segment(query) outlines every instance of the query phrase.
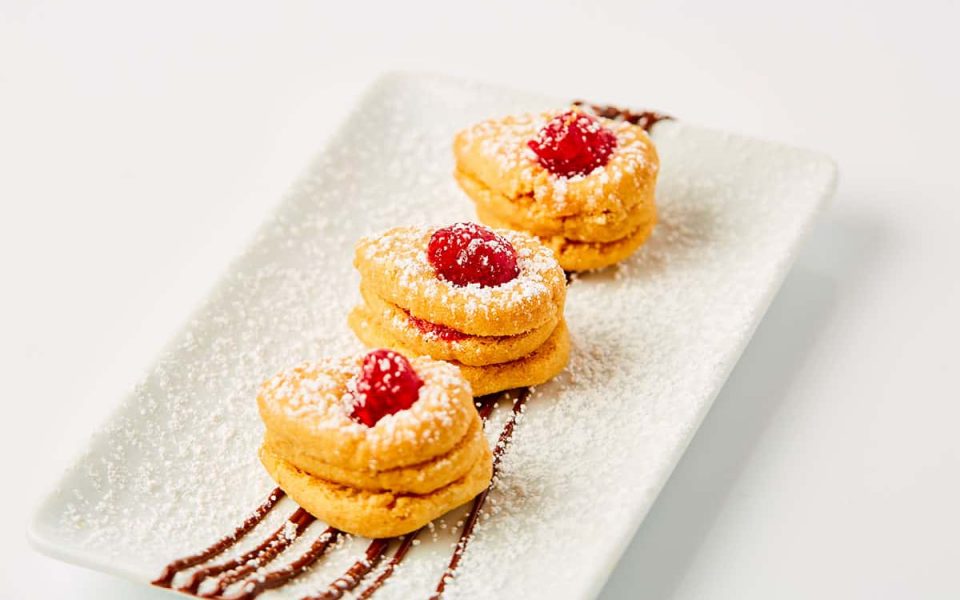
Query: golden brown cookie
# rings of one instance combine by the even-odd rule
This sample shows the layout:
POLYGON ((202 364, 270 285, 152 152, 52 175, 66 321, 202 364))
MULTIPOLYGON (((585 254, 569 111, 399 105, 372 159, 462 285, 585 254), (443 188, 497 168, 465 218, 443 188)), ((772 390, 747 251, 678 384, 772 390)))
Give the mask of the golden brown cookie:
POLYGON ((522 230, 536 235, 557 252, 560 265, 567 271, 595 269, 613 264, 627 257, 647 239, 656 221, 654 194, 660 159, 653 144, 641 126, 588 115, 576 108, 571 110, 512 116, 484 121, 459 132, 454 139, 455 179, 476 205, 478 218, 488 225, 522 230))
MULTIPOLYGON (((554 251, 560 264, 568 271, 586 271, 604 268, 618 263, 626 259, 642 246, 653 232, 656 221, 655 211, 644 224, 624 238, 610 242, 583 242, 570 240, 562 236, 544 236, 539 240, 554 251)), ((485 212, 478 207, 477 214, 481 221, 494 227, 510 227, 507 223, 502 221, 496 216, 485 212)))
POLYGON ((331 526, 346 532, 371 538, 387 538, 402 535, 416 530, 458 506, 468 502, 489 485, 492 475, 492 455, 488 447, 484 446, 483 455, 464 476, 426 494, 405 494, 387 490, 376 492, 344 486, 313 476, 265 448, 260 449, 260 461, 280 487, 298 504, 310 513, 331 526))
POLYGON ((507 389, 543 383, 562 371, 569 357, 569 340, 563 316, 566 288, 565 276, 552 251, 531 235, 512 231, 495 231, 473 223, 459 223, 443 228, 394 228, 377 237, 364 238, 357 245, 355 263, 361 275, 362 304, 351 311, 347 321, 359 339, 371 347, 388 347, 410 355, 426 355, 456 364, 477 396, 507 389))
POLYGON ((267 431, 261 447, 287 459, 315 477, 347 486, 372 491, 390 490, 400 493, 425 494, 433 491, 449 482, 463 477, 482 456, 487 445, 483 438, 482 425, 478 422, 472 424, 466 435, 452 448, 438 458, 412 465, 381 470, 354 469, 325 461, 312 452, 309 446, 287 437, 279 436, 267 431))
POLYGON ((443 325, 467 334, 482 336, 502 336, 523 334, 557 318, 562 312, 566 289, 565 277, 552 252, 532 236, 514 231, 498 231, 516 250, 519 275, 512 280, 494 287, 484 287, 475 285, 459 286, 439 278, 427 257, 427 246, 436 228, 424 227, 397 227, 377 236, 366 237, 357 242, 354 264, 360 273, 363 285, 385 300, 408 311, 414 316, 430 323, 443 325))
POLYGON ((564 237, 572 241, 609 242, 627 237, 642 226, 655 220, 656 211, 653 185, 642 191, 635 204, 624 210, 611 209, 568 216, 552 216, 541 211, 533 198, 528 196, 512 199, 493 191, 481 182, 457 170, 454 174, 459 186, 475 201, 477 214, 484 223, 493 227, 525 231, 539 237, 564 237), (484 215, 495 216, 496 222, 485 221, 484 215))
POLYGON ((503 336, 473 336, 448 328, 441 329, 415 317, 403 309, 381 298, 366 286, 361 284, 361 292, 365 305, 364 315, 372 324, 383 330, 410 351, 410 355, 426 355, 439 360, 454 361, 465 365, 480 366, 512 361, 529 354, 542 345, 555 329, 561 317, 560 313, 533 330, 519 334, 503 336))
POLYGON ((654 144, 642 128, 628 123, 599 118, 602 125, 614 133, 617 139, 617 147, 607 163, 587 176, 557 177, 540 165, 527 144, 552 119, 564 111, 550 111, 538 114, 527 114, 483 121, 458 133, 454 141, 454 153, 458 170, 482 182, 489 188, 509 198, 531 197, 541 206, 544 213, 553 216, 574 215, 595 210, 623 209, 629 206, 655 178, 660 165, 654 144))
POLYGON ((259 454, 267 471, 298 504, 321 519, 348 532, 371 537, 393 536, 412 531, 476 495, 488 485, 492 468, 491 457, 469 384, 454 365, 422 357, 408 360, 391 351, 379 350, 370 353, 306 363, 280 373, 262 384, 257 403, 267 431, 259 454))
MULTIPOLYGON (((570 347, 569 335, 565 322, 561 321, 544 343, 533 352, 514 361, 483 366, 472 366, 456 363, 465 379, 470 383, 474 395, 481 396, 505 390, 521 387, 539 385, 548 381, 564 370, 569 359, 570 347)), ((353 310, 350 314, 348 322, 354 332, 363 343, 372 347, 385 347, 412 354, 411 349, 372 322, 363 306, 353 310)))

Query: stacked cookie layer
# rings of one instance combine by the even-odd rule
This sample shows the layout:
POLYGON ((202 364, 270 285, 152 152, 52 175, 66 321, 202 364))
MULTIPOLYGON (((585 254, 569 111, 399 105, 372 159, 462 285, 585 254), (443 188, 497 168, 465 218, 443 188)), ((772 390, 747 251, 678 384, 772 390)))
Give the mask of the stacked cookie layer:
POLYGON ((357 244, 354 263, 360 273, 363 303, 351 312, 348 324, 366 345, 392 348, 409 355, 426 355, 457 364, 477 396, 513 388, 543 383, 562 371, 568 361, 570 344, 563 314, 566 289, 564 274, 550 250, 528 235, 511 231, 497 231, 516 251, 519 274, 513 279, 497 286, 457 285, 440 277, 428 260, 427 247, 436 228, 401 227, 390 230, 381 235, 362 239, 357 244))
POLYGON ((615 136, 616 143, 606 161, 587 173, 571 176, 557 175, 543 165, 529 145, 550 121, 566 113, 553 111, 539 114, 528 114, 484 121, 459 132, 454 141, 455 177, 461 187, 474 202, 479 220, 491 226, 520 230, 534 234, 555 251, 562 267, 569 271, 596 269, 617 263, 630 255, 648 239, 656 223, 655 190, 659 161, 654 145, 641 126, 590 116, 615 136))
POLYGON ((492 475, 492 458, 468 384, 453 365, 423 357, 409 360, 423 384, 416 402, 407 409, 385 416, 369 427, 349 418, 349 382, 357 376, 364 355, 309 363, 283 371, 263 384, 257 399, 266 431, 259 457, 269 474, 299 505, 318 518, 343 531, 372 538, 392 537, 413 531, 473 497, 488 486, 492 475))

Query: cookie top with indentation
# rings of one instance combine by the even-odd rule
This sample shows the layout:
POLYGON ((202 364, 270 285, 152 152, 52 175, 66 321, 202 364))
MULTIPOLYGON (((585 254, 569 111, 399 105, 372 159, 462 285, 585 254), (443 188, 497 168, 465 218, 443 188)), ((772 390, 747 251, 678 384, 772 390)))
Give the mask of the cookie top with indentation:
POLYGON ((575 109, 509 116, 482 121, 459 132, 454 139, 454 152, 458 170, 478 180, 496 192, 513 199, 531 197, 554 217, 607 210, 618 211, 654 184, 659 167, 659 160, 653 143, 642 127, 625 122, 585 115, 578 116, 575 109), (560 127, 555 124, 571 113, 577 117, 572 124, 587 118, 597 126, 560 127), (588 140, 562 144, 557 140, 580 140, 581 136, 588 140), (580 128, 590 134, 580 135, 580 128))
POLYGON ((533 330, 561 314, 565 298, 565 276, 552 251, 531 235, 507 230, 491 230, 471 223, 469 226, 490 232, 496 237, 482 242, 480 246, 493 245, 473 255, 494 268, 482 269, 476 280, 457 275, 458 253, 441 248, 439 261, 431 258, 431 242, 444 227, 398 227, 377 235, 363 238, 357 243, 354 263, 361 275, 363 284, 381 297, 426 322, 445 326, 468 335, 495 336, 514 335, 533 330), (505 264, 509 271, 506 275, 498 273, 505 264), (500 249, 506 243, 508 250, 500 249))
POLYGON ((268 431, 289 439, 294 439, 322 461, 347 468, 382 470, 417 464, 447 453, 459 443, 477 416, 470 386, 454 365, 424 357, 401 359, 407 366, 400 375, 393 352, 376 351, 337 358, 328 358, 302 364, 279 373, 262 384, 258 397, 260 414, 268 431), (382 405, 373 410, 373 404, 387 401, 398 403, 386 411, 382 405))

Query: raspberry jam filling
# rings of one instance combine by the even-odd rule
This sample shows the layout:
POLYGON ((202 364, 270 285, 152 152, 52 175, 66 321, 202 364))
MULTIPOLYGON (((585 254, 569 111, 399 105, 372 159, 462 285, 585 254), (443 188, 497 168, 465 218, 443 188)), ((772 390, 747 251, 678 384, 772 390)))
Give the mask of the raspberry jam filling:
POLYGON ((377 349, 365 355, 359 374, 347 384, 352 401, 351 419, 372 428, 383 417, 409 408, 417 401, 423 382, 413 369, 408 360, 398 353, 384 349, 377 349))
POLYGON ((460 286, 474 284, 484 287, 494 287, 511 281, 519 275, 517 252, 509 241, 485 227, 472 223, 458 223, 438 230, 432 235, 427 248, 428 260, 435 270, 439 278, 460 286))
POLYGON ((606 165, 617 144, 616 134, 602 126, 599 120, 592 116, 575 110, 571 110, 551 119, 528 144, 542 166, 553 174, 562 177, 570 177, 588 174, 598 167, 606 165))
POLYGON ((433 335, 444 341, 457 341, 465 339, 467 335, 459 331, 444 325, 430 322, 417 317, 413 315, 408 311, 403 309, 410 321, 419 331, 425 335, 433 335))

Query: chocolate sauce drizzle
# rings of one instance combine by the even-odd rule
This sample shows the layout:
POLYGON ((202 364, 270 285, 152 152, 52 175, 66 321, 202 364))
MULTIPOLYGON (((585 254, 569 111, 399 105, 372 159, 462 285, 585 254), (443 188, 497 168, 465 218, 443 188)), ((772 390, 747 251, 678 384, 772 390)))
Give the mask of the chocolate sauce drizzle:
POLYGON ((316 518, 300 507, 291 517, 263 542, 255 548, 236 558, 201 569, 194 573, 186 585, 177 589, 203 597, 217 597, 228 587, 253 572, 271 562, 297 539, 316 518), (215 578, 216 587, 210 591, 198 594, 199 589, 203 582, 210 578, 215 578), (293 524, 293 532, 289 531, 288 524, 293 524))
POLYGON ((357 600, 368 600, 384 583, 393 573, 396 567, 404 558, 423 528, 422 528, 400 538, 400 545, 395 553, 388 562, 385 568, 378 577, 357 596, 357 600))
POLYGON ((614 120, 625 121, 635 125, 638 125, 648 132, 657 122, 665 120, 671 120, 674 118, 666 114, 653 111, 647 111, 635 112, 629 109, 619 107, 611 105, 602 105, 594 104, 581 100, 574 100, 572 104, 589 110, 597 116, 614 120))
POLYGON ((307 597, 302 600, 338 600, 346 593, 356 588, 360 583, 377 565, 384 555, 391 540, 387 539, 376 539, 371 542, 366 551, 364 558, 356 562, 341 576, 328 586, 327 590, 320 594, 307 597))
POLYGON ((300 575, 324 555, 327 549, 336 542, 342 532, 336 528, 328 527, 314 542, 309 550, 296 560, 287 566, 269 573, 261 577, 253 577, 243 586, 241 595, 235 596, 236 600, 249 600, 254 598, 265 591, 279 587, 300 575))
POLYGON ((491 394, 484 396, 477 397, 474 402, 479 415, 484 422, 484 424, 500 400, 506 398, 511 392, 509 389, 508 391, 491 394))
POLYGON ((452 580, 462 557, 471 539, 482 508, 490 491, 496 480, 500 464, 513 434, 518 418, 522 414, 523 408, 531 393, 531 389, 527 387, 520 390, 513 404, 512 414, 504 425, 493 453, 493 480, 490 486, 476 497, 465 521, 461 535, 447 568, 440 579, 431 600, 438 600, 442 596, 448 581, 452 580))
POLYGON ((178 572, 199 565, 224 552, 235 544, 261 522, 286 493, 277 486, 257 509, 246 518, 244 522, 231 533, 199 553, 176 560, 167 565, 160 577, 151 583, 159 587, 169 588, 174 578, 178 572))
MULTIPOLYGON (((251 600, 266 591, 280 587, 303 573, 319 560, 344 532, 330 526, 317 538, 306 552, 288 565, 264 574, 260 571, 286 550, 316 519, 299 507, 284 524, 253 549, 236 558, 201 568, 192 573, 186 583, 176 587, 177 591, 205 598, 225 598, 224 593, 233 586, 238 589, 228 600, 251 600), (202 594, 200 589, 207 580, 212 582, 202 594)), ((367 600, 382 587, 408 553, 422 529, 396 538, 375 539, 368 545, 364 557, 356 562, 321 593, 307 597, 302 600, 337 600, 348 592, 355 590, 383 559, 392 541, 397 540, 400 544, 379 575, 357 595, 358 600, 367 600)), ((227 551, 257 526, 285 495, 278 486, 248 518, 230 534, 199 553, 173 561, 165 567, 162 575, 151 583, 160 587, 171 588, 177 574, 206 563, 227 551)), ((486 422, 500 400, 516 394, 511 415, 504 426, 493 452, 493 476, 495 480, 502 459, 524 405, 531 394, 529 387, 476 398, 478 414, 486 422)), ((475 498, 453 554, 432 598, 439 598, 455 572, 470 540, 489 491, 489 487, 475 498)))

